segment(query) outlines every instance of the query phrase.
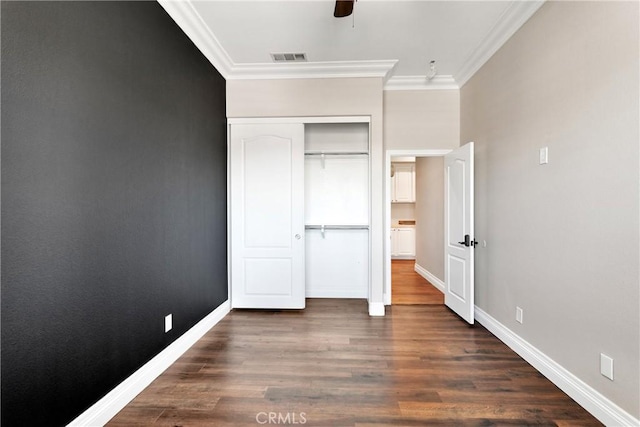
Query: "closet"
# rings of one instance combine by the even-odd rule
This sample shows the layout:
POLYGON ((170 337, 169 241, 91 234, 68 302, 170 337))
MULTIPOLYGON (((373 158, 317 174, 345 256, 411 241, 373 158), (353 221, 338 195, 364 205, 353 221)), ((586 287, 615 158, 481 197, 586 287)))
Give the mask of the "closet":
POLYGON ((368 293, 369 253, 369 152, 368 123, 325 123, 305 125, 305 191, 306 265, 305 284, 307 297, 366 298, 368 293))
POLYGON ((230 271, 231 303, 233 308, 304 308, 304 298, 367 298, 369 293, 370 263, 370 126, 368 117, 340 118, 268 119, 230 119, 229 136, 230 220, 230 271))

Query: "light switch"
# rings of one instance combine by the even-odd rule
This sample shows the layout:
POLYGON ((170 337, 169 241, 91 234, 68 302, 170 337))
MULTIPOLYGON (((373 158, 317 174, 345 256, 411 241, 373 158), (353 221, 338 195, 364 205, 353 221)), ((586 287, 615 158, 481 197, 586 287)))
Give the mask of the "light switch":
POLYGON ((544 147, 539 149, 539 165, 548 164, 548 147, 544 147))

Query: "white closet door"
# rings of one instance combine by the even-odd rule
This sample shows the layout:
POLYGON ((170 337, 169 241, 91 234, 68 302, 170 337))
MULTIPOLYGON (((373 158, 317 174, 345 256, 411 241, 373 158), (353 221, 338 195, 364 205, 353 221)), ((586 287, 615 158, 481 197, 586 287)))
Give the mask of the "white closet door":
POLYGON ((231 125, 230 152, 231 231, 231 303, 233 308, 305 308, 304 270, 305 266, 304 237, 304 129, 302 124, 268 124, 250 125, 231 125))

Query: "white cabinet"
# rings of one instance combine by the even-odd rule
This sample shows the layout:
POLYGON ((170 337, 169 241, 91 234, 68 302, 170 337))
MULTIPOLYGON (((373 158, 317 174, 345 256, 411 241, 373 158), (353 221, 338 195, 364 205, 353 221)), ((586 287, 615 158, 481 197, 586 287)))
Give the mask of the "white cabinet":
POLYGON ((391 255, 395 258, 415 258, 415 228, 410 227, 391 228, 391 255))
POLYGON ((392 194, 391 201, 394 203, 411 203, 415 202, 415 163, 393 163, 394 175, 392 178, 392 194))

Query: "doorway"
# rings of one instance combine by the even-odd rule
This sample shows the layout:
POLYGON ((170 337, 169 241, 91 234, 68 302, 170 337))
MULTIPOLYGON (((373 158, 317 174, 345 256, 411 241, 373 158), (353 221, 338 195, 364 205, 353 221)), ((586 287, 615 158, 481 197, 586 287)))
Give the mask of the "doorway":
POLYGON ((415 260, 395 259, 391 259, 391 282, 393 291, 392 296, 392 305, 440 305, 444 304, 444 294, 422 276, 415 271, 415 260))
MULTIPOLYGON (((442 255, 444 238, 433 233, 434 224, 442 234, 443 220, 431 218, 428 225, 424 219, 424 214, 444 216, 444 207, 435 205, 431 202, 426 203, 424 193, 426 183, 413 180, 412 188, 407 189, 408 173, 416 174, 416 168, 420 168, 419 175, 428 166, 425 158, 438 158, 443 161, 443 156, 451 150, 387 150, 385 161, 385 231, 386 235, 385 256, 385 273, 384 296, 385 305, 398 304, 444 304, 444 282, 437 275, 444 279, 442 255), (436 250, 438 259, 429 264, 424 257, 433 257, 436 250), (430 242, 424 242, 427 233, 432 237, 430 242), (412 251, 405 248, 406 244, 413 245, 412 251)), ((441 165, 437 177, 441 178, 444 174, 441 165)))

